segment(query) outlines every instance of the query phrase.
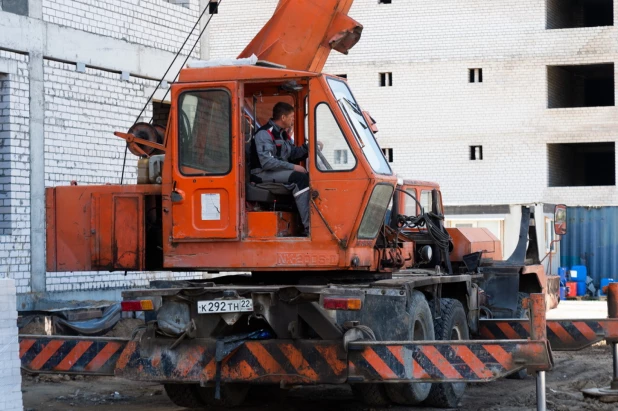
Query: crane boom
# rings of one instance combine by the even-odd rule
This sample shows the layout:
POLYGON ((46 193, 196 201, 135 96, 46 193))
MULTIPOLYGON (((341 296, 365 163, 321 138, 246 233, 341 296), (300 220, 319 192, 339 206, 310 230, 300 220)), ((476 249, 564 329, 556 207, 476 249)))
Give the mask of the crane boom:
POLYGON ((255 54, 259 59, 282 65, 289 69, 316 72, 320 73, 332 49, 345 54, 359 41, 363 26, 347 15, 354 0, 280 0, 274 14, 238 57, 243 58, 255 54))

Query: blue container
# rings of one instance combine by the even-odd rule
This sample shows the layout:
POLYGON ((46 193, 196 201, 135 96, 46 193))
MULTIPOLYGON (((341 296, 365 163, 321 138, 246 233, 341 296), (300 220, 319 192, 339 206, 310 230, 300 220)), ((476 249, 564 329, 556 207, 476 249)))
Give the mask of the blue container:
POLYGON ((607 294, 603 293, 603 288, 611 283, 615 282, 615 280, 611 278, 602 278, 600 282, 600 287, 599 294, 600 296, 604 296, 607 294))
POLYGON ((561 286, 560 289, 560 300, 565 300, 566 298, 566 288, 565 286, 561 286))
POLYGON ((586 295, 587 288, 587 284, 584 282, 577 282, 577 296, 582 296, 586 295))
POLYGON ((560 277, 560 282, 561 284, 565 284, 567 280, 567 277, 568 267, 559 267, 558 270, 558 274, 560 277))
POLYGON ((580 265, 576 266, 572 266, 570 271, 571 281, 574 281, 586 284, 587 273, 587 269, 586 266, 580 265))

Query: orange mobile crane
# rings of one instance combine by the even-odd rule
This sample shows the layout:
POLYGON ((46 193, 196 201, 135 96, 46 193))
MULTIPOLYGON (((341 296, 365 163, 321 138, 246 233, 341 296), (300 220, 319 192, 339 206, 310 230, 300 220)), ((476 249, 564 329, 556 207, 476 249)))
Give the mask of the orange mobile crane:
MULTIPOLYGON (((359 40, 362 26, 346 15, 353 0, 281 0, 273 16, 233 64, 198 63, 181 71, 178 81, 171 85, 171 109, 166 130, 139 123, 126 133, 115 133, 126 140, 130 151, 139 155, 138 184, 58 187, 47 189, 47 269, 53 271, 130 270, 202 270, 211 272, 246 271, 251 275, 223 277, 211 280, 152 282, 149 289, 124 291, 122 305, 124 311, 144 311, 147 325, 130 339, 58 336, 20 336, 20 354, 23 367, 30 371, 116 375, 128 379, 161 382, 172 401, 186 407, 241 404, 252 384, 350 384, 358 397, 371 404, 428 404, 444 407, 457 406, 467 382, 490 381, 526 369, 537 373, 538 410, 544 409, 544 372, 552 367, 545 317, 544 295, 533 293, 525 303, 531 318, 514 322, 528 335, 510 340, 512 334, 486 339, 501 320, 486 324, 481 317, 479 274, 473 271, 452 272, 447 258, 429 268, 410 266, 415 242, 383 222, 397 182, 376 141, 366 115, 344 80, 320 72, 332 48, 344 54, 359 40), (301 225, 287 187, 249 182, 246 149, 255 129, 276 100, 293 104, 298 121, 293 128, 295 144, 308 142, 309 156, 303 164, 309 173, 311 193, 311 228, 309 237, 298 237, 301 225)), ((433 235, 442 243, 449 237, 439 220, 429 215, 433 235)))

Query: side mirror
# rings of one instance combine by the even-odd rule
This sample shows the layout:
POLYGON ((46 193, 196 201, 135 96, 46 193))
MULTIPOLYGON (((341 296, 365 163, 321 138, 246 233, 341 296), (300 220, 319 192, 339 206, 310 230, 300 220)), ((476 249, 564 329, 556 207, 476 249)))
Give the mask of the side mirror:
POLYGON ((556 235, 565 235, 567 232, 567 209, 566 205, 562 204, 560 205, 556 205, 554 211, 554 230, 556 235))

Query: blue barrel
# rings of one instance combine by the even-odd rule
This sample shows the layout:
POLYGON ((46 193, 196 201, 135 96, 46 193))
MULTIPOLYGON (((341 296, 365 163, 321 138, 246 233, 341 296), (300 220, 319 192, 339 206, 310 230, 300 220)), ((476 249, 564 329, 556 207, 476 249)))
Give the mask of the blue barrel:
POLYGON ((565 284, 567 280, 567 275, 568 267, 559 267, 558 270, 558 274, 560 277, 560 282, 561 284, 565 284))
POLYGON ((566 298, 566 287, 564 286, 560 286, 560 300, 565 300, 566 298))
POLYGON ((586 266, 580 265, 576 266, 572 266, 570 271, 571 281, 581 282, 586 283, 587 275, 587 270, 586 266))
POLYGON ((577 296, 582 296, 586 295, 587 288, 587 284, 584 282, 577 282, 577 296))
POLYGON ((603 287, 608 285, 616 281, 612 278, 602 278, 600 282, 600 287, 599 294, 600 296, 604 296, 607 294, 603 293, 603 287))

